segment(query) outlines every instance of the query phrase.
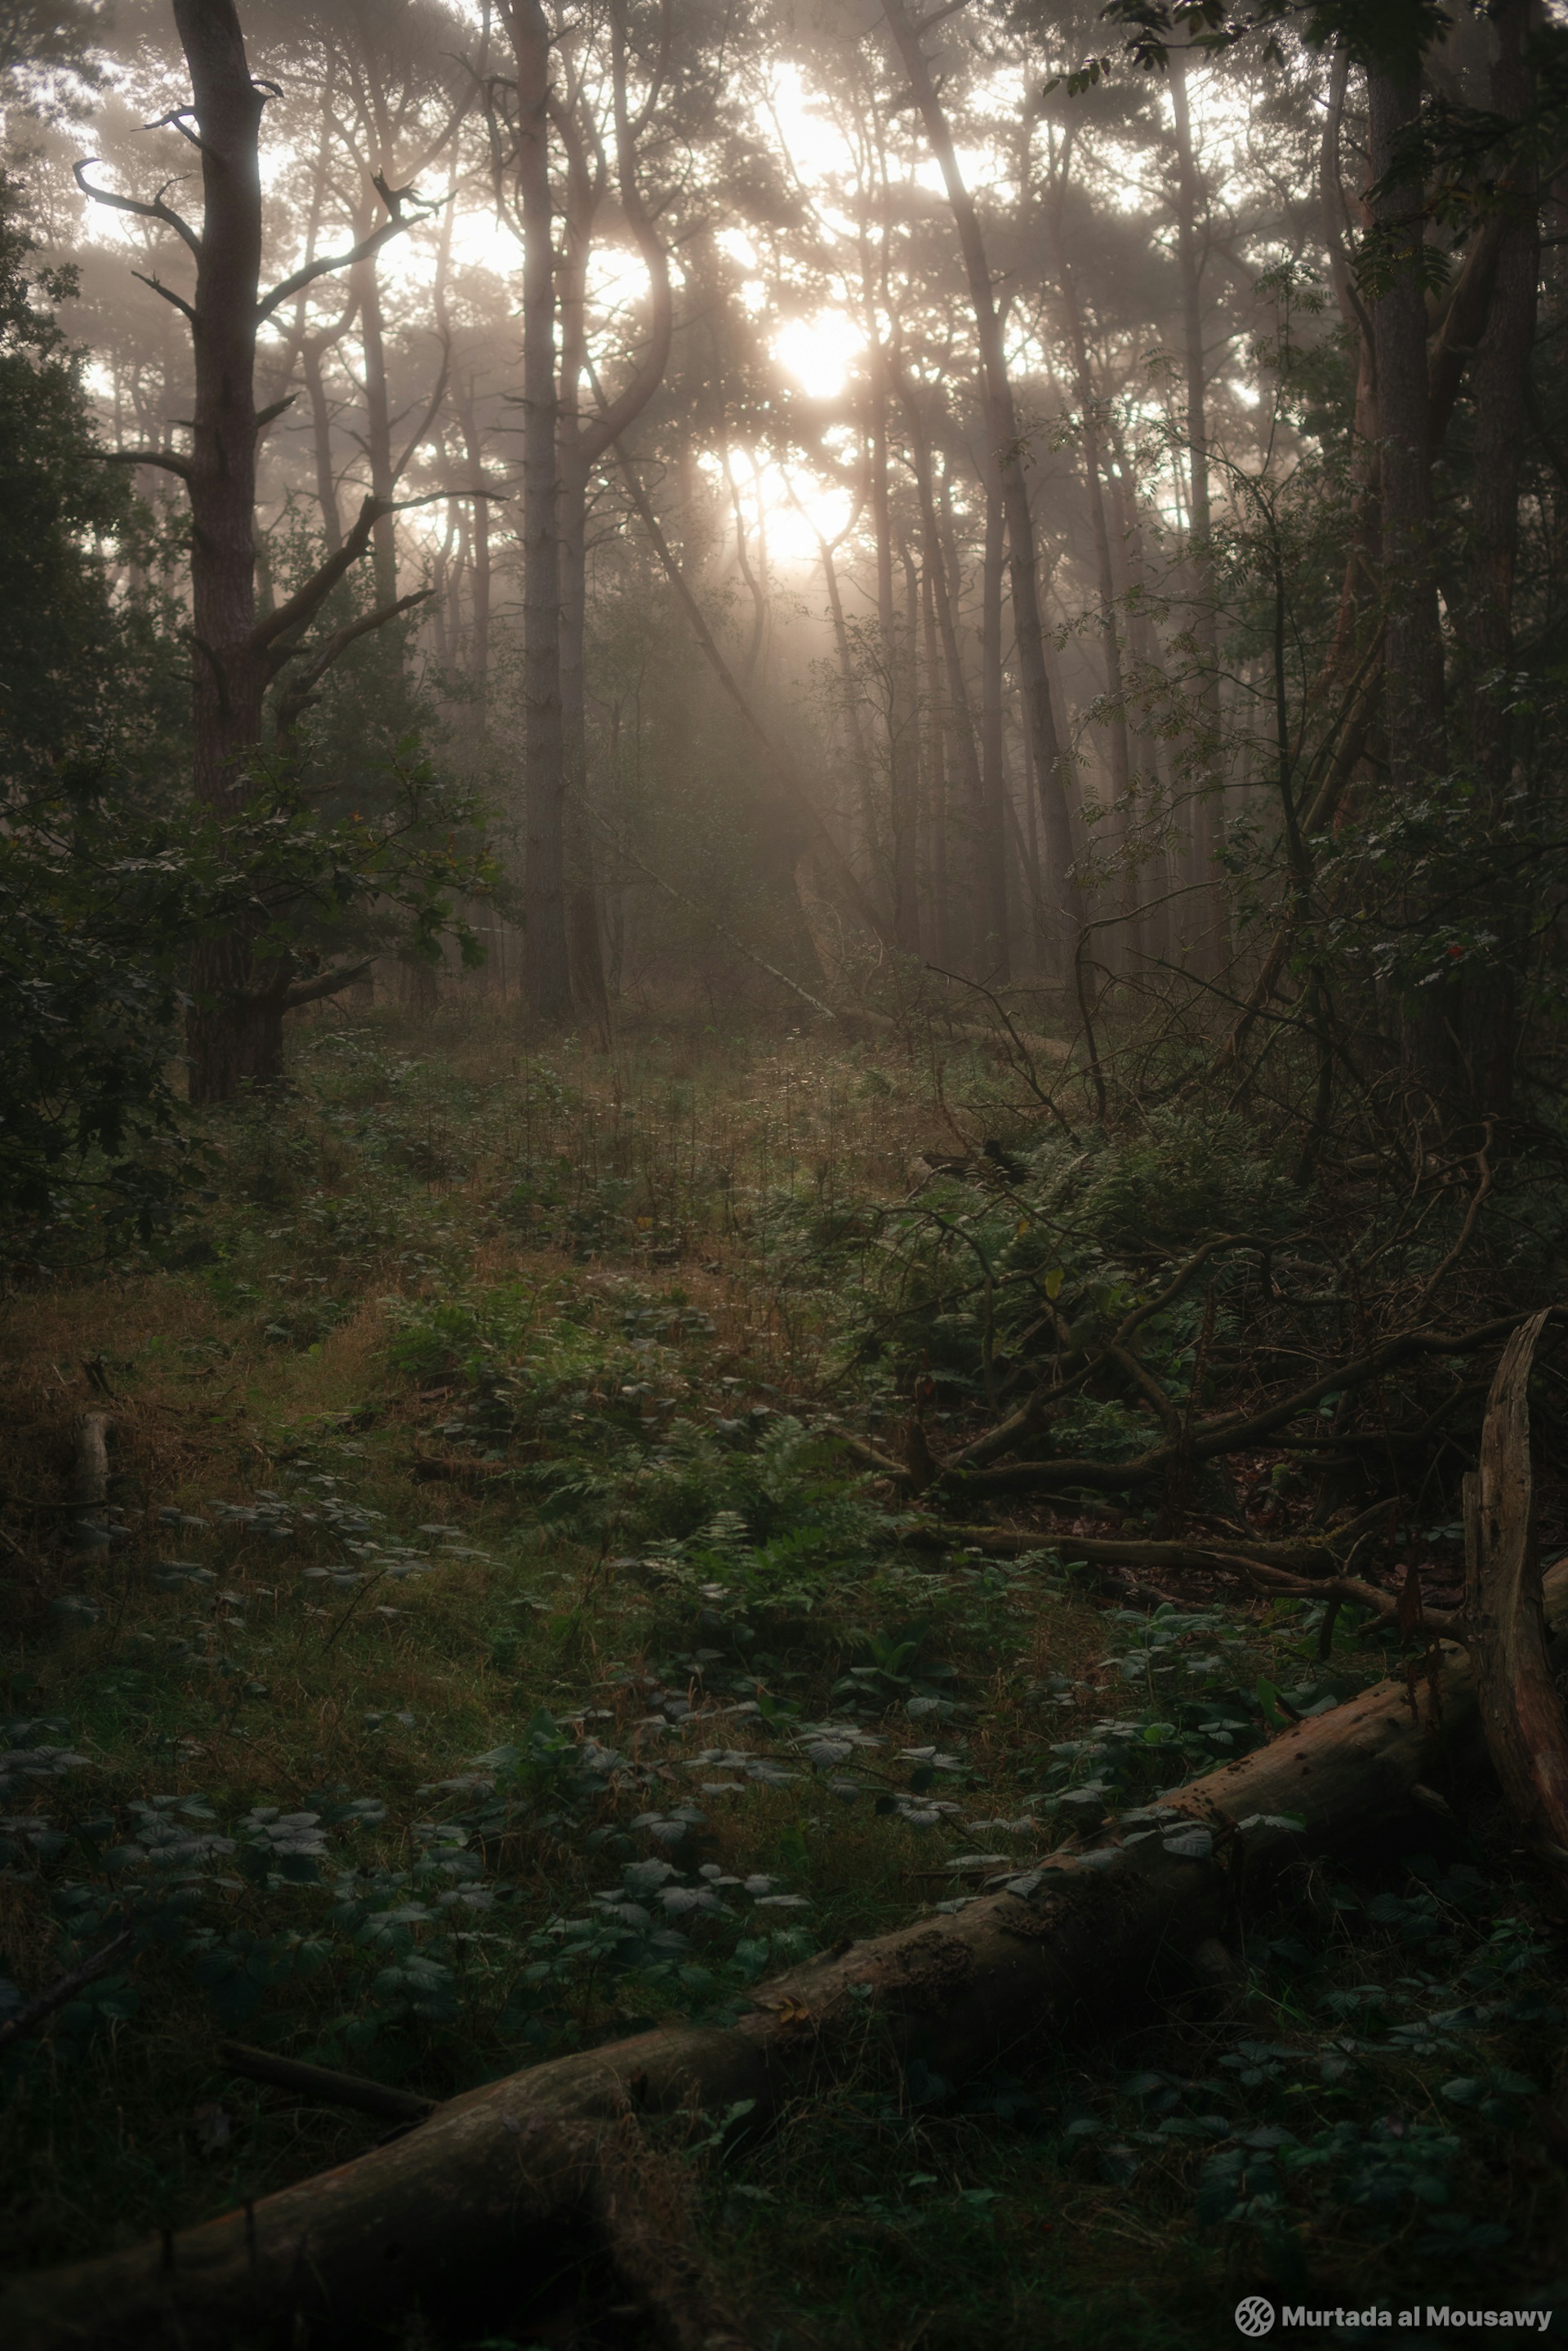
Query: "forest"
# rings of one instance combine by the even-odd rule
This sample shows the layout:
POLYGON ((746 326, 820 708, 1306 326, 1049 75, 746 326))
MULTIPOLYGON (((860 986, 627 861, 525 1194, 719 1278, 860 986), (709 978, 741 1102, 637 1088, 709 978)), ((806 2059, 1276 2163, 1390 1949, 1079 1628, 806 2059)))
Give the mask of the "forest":
POLYGON ((1130 2351, 1547 2334, 1568 2314, 1568 13, 1549 0, 0 0, 0 2338, 10 2351, 979 2351, 1003 2340, 1130 2351))

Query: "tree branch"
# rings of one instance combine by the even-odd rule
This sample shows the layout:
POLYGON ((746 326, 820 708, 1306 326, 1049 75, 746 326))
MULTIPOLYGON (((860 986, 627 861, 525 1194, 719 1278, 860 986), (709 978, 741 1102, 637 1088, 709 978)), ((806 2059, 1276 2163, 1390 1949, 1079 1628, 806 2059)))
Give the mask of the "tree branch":
POLYGON ((287 1011, 334 994, 367 976, 371 969, 373 958, 368 958, 354 967, 340 968, 319 976, 311 980, 296 983, 288 987, 281 998, 282 1010, 287 1011))
POLYGON ((156 277, 133 269, 130 274, 179 310, 192 327, 195 326, 197 315, 193 306, 156 277))
MULTIPOLYGON (((277 720, 279 735, 290 733, 308 702, 316 685, 350 644, 431 598, 435 592, 434 589, 413 591, 338 629, 315 650, 306 670, 293 681, 280 699, 277 720)), ((307 649, 296 646, 279 650, 273 657, 274 673, 307 649)))
POLYGON ((172 454, 151 450, 95 450, 91 454, 100 462, 149 465, 173 473, 188 485, 193 477, 193 468, 188 461, 172 454))
POLYGON ((303 266, 257 301, 256 315, 258 323, 271 316, 274 311, 322 275, 352 266, 371 256, 393 237, 424 218, 438 206, 432 206, 419 213, 405 215, 399 212, 345 254, 321 257, 303 266))
POLYGON ((174 230, 193 255, 200 257, 200 239, 186 221, 162 202, 162 191, 152 201, 134 199, 93 186, 83 175, 100 157, 84 158, 73 165, 73 176, 81 191, 95 203, 137 216, 154 220, 174 230))

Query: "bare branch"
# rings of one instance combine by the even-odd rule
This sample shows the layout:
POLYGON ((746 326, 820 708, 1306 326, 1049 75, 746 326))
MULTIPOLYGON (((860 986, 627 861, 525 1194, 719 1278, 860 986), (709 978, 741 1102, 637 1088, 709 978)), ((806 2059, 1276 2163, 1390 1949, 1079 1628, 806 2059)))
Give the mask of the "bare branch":
POLYGON ((310 981, 297 983, 289 987, 282 998, 282 1008, 287 1011, 326 998, 367 977, 371 971, 373 959, 367 959, 353 967, 340 968, 319 976, 310 981))
POLYGON ((100 158, 89 156, 73 165, 73 175, 84 193, 96 203, 137 216, 154 220, 174 230, 195 256, 200 255, 200 240, 189 224, 162 201, 162 191, 152 201, 134 199, 96 187, 86 179, 85 172, 100 158))
POLYGON ((156 277, 133 269, 131 276, 145 285, 180 311, 193 329, 196 323, 196 313, 193 306, 156 277))
MULTIPOLYGON (((443 487, 406 499, 387 502, 368 495, 340 549, 329 555, 314 575, 272 613, 262 617, 247 641, 252 651, 277 645, 280 640, 299 635, 340 580, 368 549, 375 524, 382 517, 452 497, 501 497, 504 494, 469 486, 459 488, 443 487)), ((288 654, 275 655, 277 667, 288 654)))
POLYGON ((0 2023, 0 2048, 28 2032, 86 1986, 103 1973, 132 1939, 133 1930, 128 1927, 83 1963, 60 1977, 44 1991, 0 2023))
POLYGON ((90 453, 100 461, 156 467, 174 474, 188 485, 193 477, 193 468, 188 461, 172 454, 152 450, 135 449, 131 450, 97 450, 90 453))
MULTIPOLYGON (((305 671, 291 682, 278 706, 277 723, 279 734, 288 734, 305 709, 318 683, 350 644, 428 600, 436 592, 430 589, 411 593, 341 626, 316 649, 305 671)), ((306 649, 297 646, 279 650, 274 656, 274 671, 306 649)))
POLYGON ((322 275, 352 266, 371 256, 392 239, 440 207, 434 204, 420 213, 405 214, 400 211, 347 252, 308 262, 257 301, 256 316, 258 323, 271 316, 273 312, 322 275))

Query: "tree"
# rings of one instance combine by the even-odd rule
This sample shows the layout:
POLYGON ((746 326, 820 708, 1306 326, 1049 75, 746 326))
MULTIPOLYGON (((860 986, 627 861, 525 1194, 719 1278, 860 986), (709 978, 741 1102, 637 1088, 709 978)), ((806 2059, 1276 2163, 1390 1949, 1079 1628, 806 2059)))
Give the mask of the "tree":
POLYGON ((182 753, 176 649, 151 600, 116 606, 98 545, 133 544, 143 528, 125 480, 104 466, 78 355, 71 350, 52 309, 77 291, 73 274, 37 267, 34 243, 16 225, 20 192, 0 176, 0 1249, 37 1248, 47 1227, 98 1220, 112 1239, 121 1226, 166 1217, 180 1171, 168 1069, 177 1022, 193 876, 157 776, 182 753))
MULTIPOLYGON (((263 216, 259 163, 259 124, 272 89, 253 79, 234 0, 174 0, 174 19, 191 79, 192 103, 173 109, 166 123, 201 153, 204 210, 199 232, 158 195, 149 201, 110 193, 77 175, 93 200, 160 225, 176 235, 196 263, 193 299, 155 280, 157 289, 188 321, 194 361, 195 389, 189 455, 145 449, 116 454, 173 474, 184 484, 191 507, 193 785, 198 804, 220 817, 240 814, 253 793, 267 693, 291 662, 303 664, 291 687, 295 704, 344 648, 340 643, 308 645, 305 633, 342 575, 366 550, 386 503, 368 496, 343 543, 285 603, 257 618, 255 574, 256 465, 258 438, 288 402, 257 411, 256 398, 257 327, 325 272, 360 264, 412 223, 403 197, 387 199, 388 219, 346 254, 310 260, 264 295, 260 290, 263 216)), ((260 921, 253 915, 197 946, 191 972, 194 1002, 189 1019, 190 1095, 193 1103, 227 1099, 243 1081, 267 1081, 281 1073, 281 1021, 302 984, 319 996, 317 979, 301 984, 287 954, 257 960, 260 921)), ((417 599, 395 598, 353 626, 355 635, 393 618, 417 599)))

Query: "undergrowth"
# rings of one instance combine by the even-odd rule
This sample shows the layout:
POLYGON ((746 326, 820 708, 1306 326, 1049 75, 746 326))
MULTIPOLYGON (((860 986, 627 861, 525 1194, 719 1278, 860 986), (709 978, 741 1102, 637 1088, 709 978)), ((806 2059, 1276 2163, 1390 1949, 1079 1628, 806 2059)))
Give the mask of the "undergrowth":
MULTIPOLYGON (((1305 1296, 1319 1208, 1235 1126, 1158 1114, 1122 1144, 1030 1130, 996 1078, 865 1055, 650 1040, 612 1058, 525 1055, 482 1018, 418 1040, 384 1016, 334 1017, 306 1035, 289 1096, 212 1117, 215 1195, 198 1222, 98 1276, 19 1287, 7 1307, 5 1533, 13 1555, 0 1926, 11 2008, 128 1926, 118 1963, 4 2056, 6 2263, 52 2262, 223 2210, 372 2145, 378 2126, 236 2080, 217 2059, 224 2034, 439 2095, 671 2017, 732 2021, 759 1979, 817 1949, 1017 1884, 1059 1845, 1167 1833, 1161 1795, 1380 1677, 1399 1640, 1361 1611, 1205 1598, 1108 1610, 1060 1530, 1018 1561, 934 1544, 838 1443, 846 1423, 883 1443, 922 1381, 933 1426, 1003 1406, 1042 1342, 1124 1315, 1207 1232, 1249 1233, 1305 1296), (65 1507, 70 1422, 94 1394, 117 1430, 110 1507, 79 1527, 65 1507), (956 1162, 954 1108, 990 1139, 956 1162)), ((719 2263, 767 2345, 977 2346, 1027 2328, 1057 2344, 1207 2345, 1253 2285, 1301 2300, 1550 2304, 1562 2290, 1562 2153, 1543 2122, 1563 2039, 1558 1943, 1482 1797, 1459 1786, 1238 1929, 1241 1979, 1228 1993, 1161 1995, 1096 2043, 1019 2051, 1009 2070, 955 2085, 876 2043, 763 2139, 717 2132, 686 2146, 719 2263)), ((1246 1353, 1255 1265, 1173 1302, 1145 1334, 1161 1379, 1187 1398, 1246 1353)), ((1081 1395, 1071 1406, 1073 1447, 1114 1463, 1148 1436, 1135 1405, 1081 1395)), ((1255 1507, 1294 1508, 1290 1461, 1258 1458, 1255 1507)), ((1431 1219, 1403 1240, 1387 1212, 1418 1277, 1448 1243, 1431 1219)), ((1418 1538, 1442 1573, 1455 1539, 1437 1503, 1418 1538)))

